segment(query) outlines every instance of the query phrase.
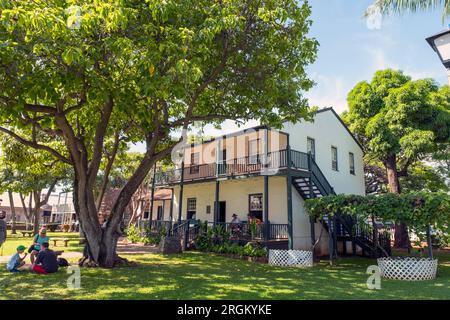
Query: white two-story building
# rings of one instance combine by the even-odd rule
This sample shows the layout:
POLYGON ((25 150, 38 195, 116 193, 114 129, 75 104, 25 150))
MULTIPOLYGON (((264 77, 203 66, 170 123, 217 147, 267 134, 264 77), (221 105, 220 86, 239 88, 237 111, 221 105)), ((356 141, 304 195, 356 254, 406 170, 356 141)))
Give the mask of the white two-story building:
POLYGON ((316 221, 311 221, 305 210, 304 203, 305 199, 336 193, 365 195, 363 163, 363 150, 349 130, 332 108, 318 110, 313 122, 286 123, 281 130, 275 130, 264 126, 260 126, 221 136, 205 142, 188 146, 183 149, 183 161, 175 169, 164 172, 157 172, 154 179, 154 189, 171 189, 169 204, 161 208, 154 205, 150 206, 151 213, 145 217, 155 220, 180 222, 191 218, 217 224, 229 225, 235 213, 244 224, 249 218, 258 222, 261 239, 269 243, 296 249, 310 250, 313 242, 322 234, 321 240, 316 249, 317 254, 325 254, 328 250, 328 233, 320 230, 324 226, 316 221))

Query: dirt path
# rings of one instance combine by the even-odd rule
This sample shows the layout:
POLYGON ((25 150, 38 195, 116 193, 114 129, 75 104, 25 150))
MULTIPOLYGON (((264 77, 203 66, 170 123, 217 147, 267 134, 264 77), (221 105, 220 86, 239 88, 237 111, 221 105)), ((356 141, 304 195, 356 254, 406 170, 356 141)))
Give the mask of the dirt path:
POLYGON ((159 247, 140 244, 138 243, 133 244, 131 243, 127 243, 124 241, 119 241, 118 243, 117 250, 119 254, 128 254, 126 255, 153 253, 157 253, 159 247))

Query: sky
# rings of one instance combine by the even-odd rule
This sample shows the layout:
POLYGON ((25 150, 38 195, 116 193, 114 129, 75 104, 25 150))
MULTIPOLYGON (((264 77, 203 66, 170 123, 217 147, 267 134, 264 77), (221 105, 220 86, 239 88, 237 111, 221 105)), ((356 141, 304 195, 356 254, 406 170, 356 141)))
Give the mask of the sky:
MULTIPOLYGON (((306 69, 310 77, 316 82, 316 86, 305 94, 311 106, 326 107, 332 107, 339 113, 347 109, 346 97, 348 93, 358 82, 371 79, 375 71, 387 68, 399 69, 403 71, 414 79, 427 78, 433 78, 442 85, 447 83, 447 76, 445 70, 436 54, 424 39, 446 28, 449 21, 442 22, 440 10, 425 12, 384 17, 377 16, 369 21, 362 16, 373 0, 309 0, 312 10, 311 20, 313 21, 309 35, 317 39, 320 45, 317 60, 306 69)), ((220 130, 215 129, 211 126, 204 127, 204 135, 213 136, 236 131, 245 128, 257 125, 258 121, 251 121, 245 125, 239 127, 231 121, 226 121, 220 130)), ((142 144, 131 147, 133 151, 144 151, 142 144)))

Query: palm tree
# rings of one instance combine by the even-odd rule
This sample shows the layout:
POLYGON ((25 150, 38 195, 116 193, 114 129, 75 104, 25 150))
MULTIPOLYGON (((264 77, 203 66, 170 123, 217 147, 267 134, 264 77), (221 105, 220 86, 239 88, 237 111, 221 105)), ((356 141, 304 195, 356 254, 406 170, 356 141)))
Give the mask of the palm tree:
POLYGON ((450 0, 374 0, 374 3, 365 11, 365 16, 370 16, 375 11, 377 11, 384 15, 387 15, 391 13, 400 13, 400 14, 408 12, 426 11, 441 8, 443 9, 442 15, 442 19, 443 19, 450 15, 450 0))

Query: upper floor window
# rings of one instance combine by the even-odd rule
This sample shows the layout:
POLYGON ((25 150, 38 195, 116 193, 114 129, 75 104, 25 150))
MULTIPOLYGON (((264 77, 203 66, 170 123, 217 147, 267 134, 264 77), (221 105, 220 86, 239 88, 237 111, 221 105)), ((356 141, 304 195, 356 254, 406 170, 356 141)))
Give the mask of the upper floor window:
POLYGON ((259 145, 260 139, 252 139, 254 140, 249 140, 248 145, 248 149, 249 161, 251 164, 255 164, 258 163, 259 159, 259 145))
POLYGON ((310 153, 312 157, 315 161, 315 154, 316 156, 315 147, 315 140, 313 138, 309 138, 308 136, 307 141, 307 152, 309 155, 310 153))
POLYGON ((349 152, 349 164, 350 174, 356 175, 355 174, 355 165, 354 154, 351 152, 349 152))
POLYGON ((191 152, 190 170, 190 174, 195 174, 199 173, 199 159, 200 155, 199 152, 193 152, 192 154, 191 152))
POLYGON ((332 146, 331 148, 332 164, 332 170, 338 171, 338 151, 336 147, 332 146))

